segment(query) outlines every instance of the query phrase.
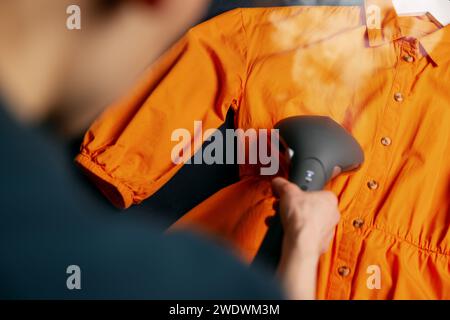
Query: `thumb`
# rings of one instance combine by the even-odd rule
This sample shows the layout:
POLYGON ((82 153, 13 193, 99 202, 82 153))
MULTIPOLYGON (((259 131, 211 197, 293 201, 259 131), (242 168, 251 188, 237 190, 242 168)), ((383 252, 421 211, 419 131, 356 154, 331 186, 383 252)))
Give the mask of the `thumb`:
POLYGON ((272 188, 274 195, 278 198, 279 198, 286 193, 298 190, 300 190, 299 188, 290 182, 286 179, 281 177, 277 177, 272 180, 272 188))

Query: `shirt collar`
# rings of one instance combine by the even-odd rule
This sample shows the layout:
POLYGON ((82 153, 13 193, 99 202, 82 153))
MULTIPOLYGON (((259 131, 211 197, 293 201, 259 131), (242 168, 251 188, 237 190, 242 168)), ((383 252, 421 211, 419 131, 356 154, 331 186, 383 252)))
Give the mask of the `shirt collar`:
POLYGON ((421 45, 436 65, 438 65, 450 60, 450 25, 443 27, 439 27, 433 23, 428 21, 424 21, 410 17, 399 17, 396 12, 391 0, 365 0, 365 21, 367 28, 369 46, 374 47, 379 46, 396 40, 405 37, 408 30, 413 27, 422 34, 418 39, 421 45))

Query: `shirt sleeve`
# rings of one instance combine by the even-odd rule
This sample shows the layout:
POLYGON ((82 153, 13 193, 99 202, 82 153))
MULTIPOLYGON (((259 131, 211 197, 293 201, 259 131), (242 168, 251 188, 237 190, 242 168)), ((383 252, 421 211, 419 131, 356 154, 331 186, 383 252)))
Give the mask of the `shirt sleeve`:
POLYGON ((94 123, 85 135, 80 154, 74 160, 92 179, 113 204, 121 208, 126 208, 149 197, 167 182, 183 165, 172 162, 171 153, 177 142, 172 141, 172 134, 177 128, 189 131, 191 139, 187 143, 191 148, 192 155, 195 151, 194 121, 202 121, 203 130, 219 127, 225 120, 227 112, 230 106, 237 110, 245 82, 247 54, 245 45, 246 39, 242 19, 242 11, 238 9, 229 12, 197 26, 193 28, 156 63, 147 70, 141 80, 127 96, 104 112, 94 123))

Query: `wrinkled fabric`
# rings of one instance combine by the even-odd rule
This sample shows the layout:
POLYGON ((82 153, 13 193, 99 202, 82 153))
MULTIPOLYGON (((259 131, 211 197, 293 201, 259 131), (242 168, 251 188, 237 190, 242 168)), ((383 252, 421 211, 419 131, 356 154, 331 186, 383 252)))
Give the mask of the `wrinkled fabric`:
MULTIPOLYGON (((326 187, 338 196, 342 216, 329 251, 322 256, 319 269, 318 299, 450 299, 450 141, 450 26, 442 27, 428 17, 398 17, 389 0, 370 0, 362 7, 299 7, 238 9, 215 18, 192 29, 157 63, 148 70, 142 80, 130 94, 104 113, 86 134, 77 163, 87 171, 113 203, 124 208, 143 201, 164 185, 182 167, 171 162, 171 151, 176 143, 171 141, 172 130, 183 127, 193 132, 193 122, 202 120, 205 130, 222 125, 229 107, 235 111, 236 128, 272 128, 279 120, 296 115, 326 115, 343 125, 359 142, 365 151, 366 161, 357 173, 340 175, 326 187)), ((241 180, 220 191, 190 211, 175 224, 174 228, 194 227, 226 240, 247 262, 252 260, 267 230, 265 219, 274 214, 270 177, 259 176, 258 165, 240 165, 241 180)))

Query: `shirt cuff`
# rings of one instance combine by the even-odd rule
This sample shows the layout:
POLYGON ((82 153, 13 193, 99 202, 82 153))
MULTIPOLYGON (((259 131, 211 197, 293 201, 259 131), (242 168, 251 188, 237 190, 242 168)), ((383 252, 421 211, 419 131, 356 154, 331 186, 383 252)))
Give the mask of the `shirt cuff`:
POLYGON ((117 207, 123 209, 130 207, 133 203, 133 191, 126 185, 106 172, 102 166, 94 162, 91 158, 84 154, 80 154, 75 158, 75 162, 88 176, 97 186, 106 197, 117 207))

